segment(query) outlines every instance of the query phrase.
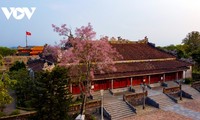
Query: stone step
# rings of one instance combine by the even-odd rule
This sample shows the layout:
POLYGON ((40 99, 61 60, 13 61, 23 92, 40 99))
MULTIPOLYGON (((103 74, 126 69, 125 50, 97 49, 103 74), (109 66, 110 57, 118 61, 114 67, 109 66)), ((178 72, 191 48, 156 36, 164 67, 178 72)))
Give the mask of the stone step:
POLYGON ((191 95, 192 95, 193 98, 198 100, 200 97, 200 92, 199 92, 195 89, 190 86, 186 85, 182 85, 182 88, 183 90, 191 95))
POLYGON ((107 106, 115 104, 117 105, 118 104, 124 104, 120 101, 114 100, 116 101, 108 102, 104 103, 105 106, 107 106))
MULTIPOLYGON (((105 106, 106 111, 107 110, 112 114, 113 113, 117 113, 118 115, 119 109, 115 109, 107 108, 105 106)), ((123 112, 132 113, 131 109, 130 111, 128 111, 126 110, 130 108, 120 108, 120 112, 123 113, 123 112)))
POLYGON ((136 114, 125 114, 127 115, 119 116, 114 116, 113 115, 112 120, 120 120, 124 119, 128 117, 130 117, 136 114))
POLYGON ((110 113, 112 117, 127 116, 128 115, 134 115, 136 113, 130 112, 120 112, 120 115, 119 112, 112 112, 110 113))
POLYGON ((118 108, 122 109, 123 108, 127 108, 127 106, 123 105, 119 105, 107 106, 103 105, 107 108, 118 108))
POLYGON ((114 98, 114 101, 110 102, 106 102, 106 104, 104 104, 104 107, 111 116, 112 118, 112 120, 120 120, 126 117, 127 117, 131 116, 135 114, 124 101, 117 99, 117 96, 115 100, 114 98))
POLYGON ((122 113, 121 111, 119 112, 120 111, 117 112, 113 113, 115 112, 111 113, 111 117, 114 118, 122 116, 132 115, 136 114, 132 112, 127 112, 123 111, 122 113), (120 114, 119 115, 119 113, 120 113, 120 114))
POLYGON ((161 95, 151 96, 150 98, 157 102, 159 104, 160 108, 165 108, 166 107, 175 105, 176 103, 169 98, 169 97, 164 94, 159 94, 161 95))
POLYGON ((110 110, 114 110, 114 109, 116 110, 121 109, 119 110, 126 109, 129 107, 123 105, 119 106, 121 105, 114 106, 116 105, 112 106, 105 106, 106 109, 110 110))

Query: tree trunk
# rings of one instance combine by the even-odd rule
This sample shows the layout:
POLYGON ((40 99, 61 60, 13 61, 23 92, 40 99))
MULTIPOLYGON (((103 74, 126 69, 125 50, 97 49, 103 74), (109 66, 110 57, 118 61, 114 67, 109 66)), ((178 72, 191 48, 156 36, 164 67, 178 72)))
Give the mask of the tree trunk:
POLYGON ((91 63, 87 63, 87 67, 86 65, 87 69, 86 73, 87 71, 86 78, 86 83, 85 87, 85 91, 84 93, 83 91, 84 95, 81 108, 81 115, 84 115, 86 110, 87 94, 89 93, 90 95, 90 87, 89 83, 90 85, 89 78, 90 64, 91 63))
POLYGON ((84 94, 81 107, 81 115, 84 115, 85 113, 85 109, 87 97, 86 94, 84 94))

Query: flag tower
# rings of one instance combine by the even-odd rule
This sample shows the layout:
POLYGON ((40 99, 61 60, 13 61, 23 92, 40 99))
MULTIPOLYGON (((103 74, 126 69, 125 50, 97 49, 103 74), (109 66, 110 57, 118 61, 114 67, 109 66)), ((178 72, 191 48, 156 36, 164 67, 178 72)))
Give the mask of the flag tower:
POLYGON ((26 47, 28 47, 27 42, 27 36, 31 36, 31 32, 26 31, 26 47))

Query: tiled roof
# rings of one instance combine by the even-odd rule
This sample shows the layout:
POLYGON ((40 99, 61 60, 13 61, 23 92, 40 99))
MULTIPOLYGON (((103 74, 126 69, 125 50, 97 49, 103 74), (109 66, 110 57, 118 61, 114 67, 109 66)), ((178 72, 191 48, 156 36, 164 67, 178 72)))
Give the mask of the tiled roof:
MULTIPOLYGON (((95 72, 95 80, 109 79, 114 78, 126 77, 133 76, 140 76, 145 75, 166 73, 180 71, 186 70, 191 64, 181 61, 176 59, 176 57, 168 53, 162 51, 147 43, 127 43, 115 44, 111 43, 112 47, 116 49, 123 57, 123 59, 119 59, 116 63, 115 66, 117 70, 118 71, 101 74, 99 72, 95 72)), ((29 67, 37 71, 38 70, 42 70, 43 65, 45 61, 37 61, 37 62, 29 64, 29 67)), ((48 58, 42 58, 44 59, 53 62, 53 58, 50 56, 46 57, 48 58)))
POLYGON ((166 73, 178 71, 186 70, 190 64, 181 61, 175 60, 169 60, 167 61, 157 61, 141 62, 125 63, 121 63, 115 64, 117 71, 108 73, 100 74, 95 74, 95 80, 102 79, 117 78, 122 77, 135 76, 144 75, 153 74, 166 73))
POLYGON ((27 63, 29 69, 30 68, 34 71, 42 71, 45 63, 46 63, 47 61, 48 65, 52 65, 53 63, 47 60, 43 59, 40 58, 40 59, 29 60, 27 63))
POLYGON ((123 56, 123 60, 138 60, 153 59, 157 59, 170 58, 174 58, 176 57, 172 55, 162 51, 154 47, 149 44, 143 43, 124 43, 122 44, 111 44, 113 48, 115 48, 118 52, 120 54, 123 56))
POLYGON ((144 75, 157 74, 173 72, 186 70, 191 64, 181 61, 176 59, 176 57, 170 54, 160 50, 148 43, 123 43, 119 44, 111 44, 123 57, 123 59, 117 61, 115 65, 117 71, 101 74, 98 72, 95 73, 95 80, 105 79, 118 78, 122 77, 139 76, 144 75))

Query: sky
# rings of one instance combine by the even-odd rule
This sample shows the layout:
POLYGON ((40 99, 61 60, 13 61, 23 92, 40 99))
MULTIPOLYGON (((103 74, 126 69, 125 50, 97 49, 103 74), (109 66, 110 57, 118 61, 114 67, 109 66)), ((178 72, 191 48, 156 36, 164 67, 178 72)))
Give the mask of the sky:
POLYGON ((158 46, 165 46, 173 44, 181 44, 183 39, 185 38, 187 34, 193 31, 200 31, 200 0, 0 0, 0 7, 5 7, 9 9, 11 7, 19 8, 26 7, 30 9, 31 7, 35 7, 36 9, 29 21, 29 19, 25 16, 22 20, 16 20, 12 15, 8 21, 3 12, 1 8, 0 11, 0 46, 13 47, 26 45, 26 39, 25 32, 28 31, 33 35, 27 37, 28 45, 39 45, 50 44, 52 45, 59 42, 62 38, 58 34, 54 32, 51 25, 54 24, 58 26, 65 24, 74 31, 78 27, 85 26, 90 22, 97 34, 96 36, 97 40, 100 36, 118 37, 119 36, 123 38, 135 41, 140 40, 147 36, 150 42, 154 43, 158 46))

